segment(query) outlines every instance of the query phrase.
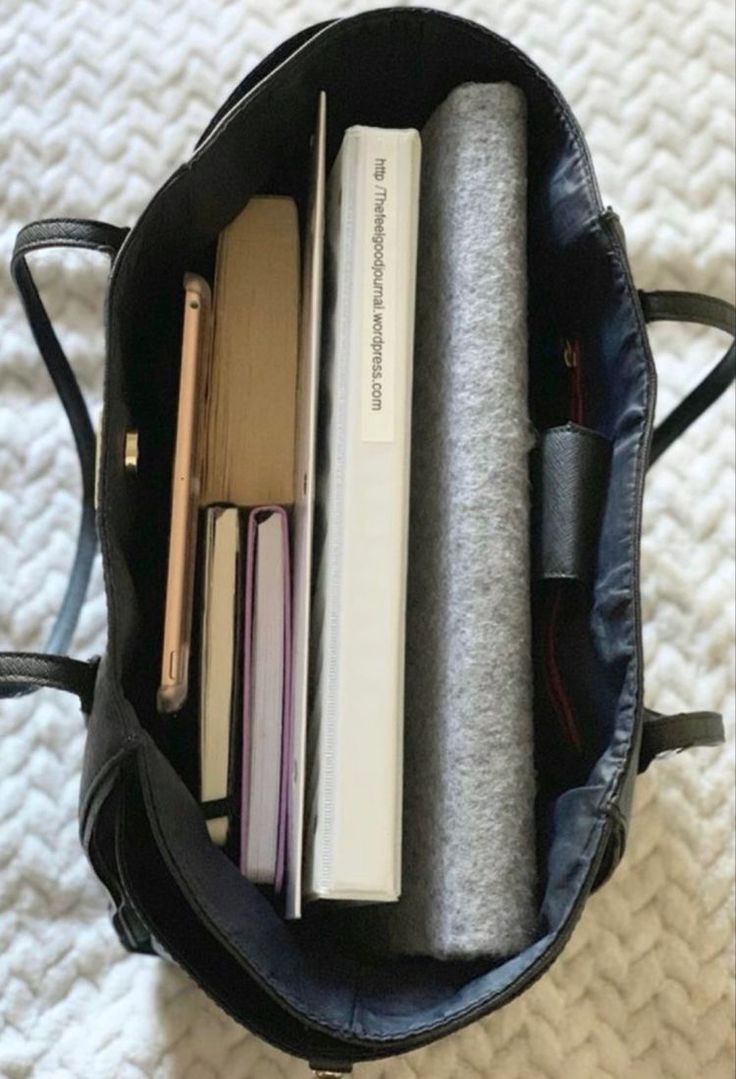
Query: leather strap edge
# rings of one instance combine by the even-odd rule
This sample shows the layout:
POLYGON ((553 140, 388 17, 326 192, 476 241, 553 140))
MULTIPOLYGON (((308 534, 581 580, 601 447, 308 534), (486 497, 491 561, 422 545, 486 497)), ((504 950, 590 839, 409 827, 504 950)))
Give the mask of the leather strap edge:
POLYGON ((86 713, 91 708, 91 679, 87 675, 88 665, 59 656, 69 647, 85 597, 96 549, 94 496, 95 434, 80 388, 54 330, 28 265, 27 255, 41 249, 72 247, 100 252, 114 259, 129 230, 94 220, 63 218, 49 218, 30 223, 18 232, 9 266, 34 339, 68 417, 79 459, 82 479, 82 508, 74 559, 63 599, 43 654, 21 653, 3 653, 0 665, 0 699, 25 695, 42 686, 64 689, 79 695, 86 713))
POLYGON ((665 715, 645 708, 639 763, 639 773, 644 772, 655 758, 663 753, 679 752, 686 749, 698 747, 711 747, 724 743, 725 737, 723 718, 719 713, 706 711, 665 715))
POLYGON ((87 715, 91 711, 99 661, 97 657, 86 662, 59 655, 23 652, 0 652, 0 697, 20 697, 42 687, 52 688, 75 694, 79 698, 82 710, 87 715))

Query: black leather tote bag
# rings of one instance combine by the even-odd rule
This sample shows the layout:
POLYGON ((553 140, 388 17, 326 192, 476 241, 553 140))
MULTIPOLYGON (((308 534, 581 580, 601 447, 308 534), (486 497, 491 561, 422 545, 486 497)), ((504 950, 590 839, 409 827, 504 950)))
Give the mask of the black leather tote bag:
POLYGON ((0 653, 0 694, 11 697, 47 685, 79 694, 88 727, 80 800, 80 836, 90 862, 111 896, 115 927, 126 949, 173 958, 227 1013, 259 1036, 325 1072, 348 1072, 355 1062, 389 1056, 426 1044, 504 1005, 545 972, 569 939, 590 892, 607 878, 623 854, 636 776, 661 752, 722 741, 721 717, 709 712, 665 717, 644 708, 639 573, 642 496, 647 469, 734 378, 734 345, 693 392, 653 431, 656 380, 646 323, 659 319, 699 322, 734 335, 734 309, 721 300, 685 292, 639 292, 633 283, 619 219, 601 201, 585 138, 557 88, 522 52, 484 27, 427 9, 385 9, 311 27, 285 42, 247 76, 212 119, 190 158, 164 183, 130 231, 93 221, 46 220, 21 230, 11 267, 43 359, 69 416, 81 462, 83 502, 78 549, 66 595, 45 654, 0 653), (181 316, 181 281, 185 270, 211 274, 216 236, 252 195, 267 185, 304 203, 315 103, 322 88, 329 100, 328 166, 349 124, 420 128, 453 87, 466 81, 503 81, 519 85, 528 104, 528 304, 531 411, 540 436, 533 463, 537 584, 532 614, 537 635, 546 615, 542 588, 559 589, 564 646, 559 649, 560 672, 587 736, 584 754, 559 749, 559 718, 540 677, 535 717, 538 735, 539 917, 535 944, 509 960, 466 963, 366 958, 348 942, 325 937, 323 922, 286 923, 208 837, 202 814, 186 780, 186 748, 156 712, 181 316), (33 284, 26 255, 50 247, 88 248, 108 253, 112 263, 106 309, 106 371, 95 510, 95 438, 81 394, 33 284), (102 553, 109 620, 105 656, 85 661, 65 657, 84 595, 98 536, 102 553), (588 394, 585 421, 567 410, 569 373, 577 348, 585 354, 588 394), (606 461, 592 459, 587 444, 607 445, 606 461), (594 429, 603 439, 580 438, 582 428, 594 429))

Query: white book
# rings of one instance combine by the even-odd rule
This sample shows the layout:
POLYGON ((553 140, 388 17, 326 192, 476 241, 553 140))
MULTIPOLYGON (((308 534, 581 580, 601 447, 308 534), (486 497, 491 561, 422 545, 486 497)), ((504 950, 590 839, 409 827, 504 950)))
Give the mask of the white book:
POLYGON ((400 892, 405 598, 408 525, 412 366, 421 139, 416 131, 353 127, 347 130, 328 182, 326 328, 320 424, 324 425, 319 457, 315 551, 318 567, 314 599, 312 668, 314 696, 309 722, 310 762, 305 877, 307 897, 372 902, 397 900, 400 892))

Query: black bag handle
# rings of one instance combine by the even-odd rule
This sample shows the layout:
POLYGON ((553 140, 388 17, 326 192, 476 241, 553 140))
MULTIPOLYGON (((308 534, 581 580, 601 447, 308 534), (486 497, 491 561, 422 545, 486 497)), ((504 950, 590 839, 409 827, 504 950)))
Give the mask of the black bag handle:
POLYGON ((723 717, 718 713, 707 711, 665 715, 645 708, 641 743, 638 766, 639 773, 646 771, 650 764, 657 756, 677 752, 694 747, 706 747, 722 744, 725 739, 723 717))
MULTIPOLYGON (((726 391, 736 376, 736 345, 733 340, 722 358, 705 377, 655 429, 652 442, 649 463, 650 468, 668 448, 726 391)), ((675 290, 650 291, 638 290, 645 320, 649 322, 658 321, 671 321, 686 322, 709 326, 723 331, 736 339, 736 307, 725 300, 698 293, 675 290)))
POLYGON ((73 248, 98 251, 114 259, 128 230, 97 221, 55 218, 34 222, 21 230, 16 239, 10 266, 34 339, 68 417, 79 458, 82 480, 82 507, 76 550, 64 598, 46 644, 46 654, 0 652, 0 699, 24 695, 42 686, 50 686, 78 694, 85 712, 89 710, 96 671, 96 661, 83 662, 60 655, 68 649, 86 593, 96 547, 94 496, 95 472, 95 434, 80 388, 50 321, 27 262, 29 253, 50 248, 73 248))

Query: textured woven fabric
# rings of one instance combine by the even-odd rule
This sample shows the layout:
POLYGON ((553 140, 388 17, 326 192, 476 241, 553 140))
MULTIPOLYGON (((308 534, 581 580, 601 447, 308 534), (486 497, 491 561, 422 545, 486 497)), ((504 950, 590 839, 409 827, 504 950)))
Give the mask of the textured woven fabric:
MULTIPOLYGON (((524 997, 485 1021, 415 1054, 358 1070, 367 1079, 598 1079, 731 1079, 733 1073, 734 405, 730 395, 655 467, 646 494, 642 567, 648 704, 663 710, 713 706, 726 712, 729 745, 656 762, 640 783, 628 853, 612 881, 592 899, 563 958, 524 997)), ((255 61, 300 26, 367 5, 310 0, 0 0, 0 589, 0 644, 37 647, 62 595, 77 525, 77 465, 65 421, 42 369, 5 269, 16 229, 32 218, 62 214, 102 217, 121 225, 132 223, 158 185, 185 156, 216 106, 255 61)), ((308 1070, 243 1032, 171 965, 122 953, 107 919, 105 897, 82 856, 77 838, 76 805, 84 735, 76 702, 46 691, 33 699, 0 706, 0 1076, 114 1079, 297 1079, 308 1070)), ((686 287, 733 296, 734 173, 733 10, 731 0, 565 0, 436 2, 486 23, 527 49, 569 98, 588 136, 604 196, 622 215, 636 279, 640 287, 686 287)), ((62 266, 41 256, 41 283, 84 388, 96 409, 101 389, 103 259, 66 255, 62 266)), ((717 333, 661 325, 652 334, 660 369, 659 415, 676 402, 724 342, 717 333)), ((77 655, 99 652, 104 642, 104 602, 98 569, 75 642, 77 655)))
POLYGON ((407 623, 406 710, 402 895, 397 907, 385 911, 392 944, 399 951, 453 958, 515 954, 531 944, 536 926, 536 870, 530 602, 528 452, 532 441, 527 404, 526 249, 526 100, 519 88, 506 84, 457 86, 422 129, 422 181, 418 256, 407 623))

